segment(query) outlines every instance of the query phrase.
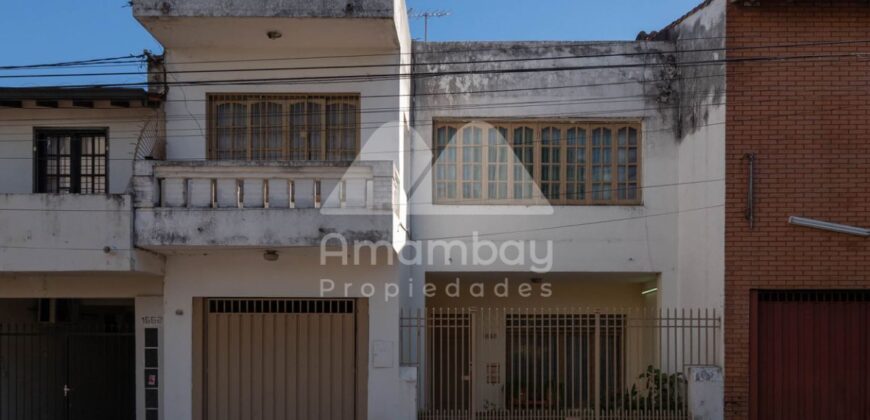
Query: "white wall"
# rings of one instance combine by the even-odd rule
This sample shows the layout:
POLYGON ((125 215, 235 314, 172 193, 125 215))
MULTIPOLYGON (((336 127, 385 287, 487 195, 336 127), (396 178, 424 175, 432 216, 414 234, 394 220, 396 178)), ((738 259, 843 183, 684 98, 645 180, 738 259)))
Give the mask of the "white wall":
MULTIPOLYGON (((221 83, 216 85, 170 86, 165 109, 167 121, 167 160, 206 159, 206 93, 336 93, 359 94, 361 98, 361 120, 362 160, 392 160, 398 164, 400 137, 400 85, 397 77, 384 80, 346 82, 296 83, 261 83, 248 85, 221 83)), ((396 50, 341 50, 324 48, 287 50, 274 48, 269 50, 200 48, 196 49, 169 49, 166 53, 167 71, 216 70, 371 65, 385 66, 341 69, 259 71, 170 74, 170 83, 182 83, 191 80, 220 80, 290 78, 388 73, 397 71, 398 55, 396 50), (372 55, 364 57, 334 59, 299 59, 299 57, 338 56, 344 55, 372 55), (232 59, 234 62, 215 62, 232 59), (197 64, 190 62, 207 62, 197 64)))
MULTIPOLYGON (((679 144, 678 180, 681 184, 679 188, 678 273, 677 302, 683 306, 715 308, 721 315, 724 308, 725 158, 725 65, 715 66, 687 66, 683 72, 684 80, 681 85, 684 106, 680 121, 683 137, 679 144)), ((680 60, 685 62, 719 60, 725 58, 724 44, 726 0, 716 0, 684 20, 675 28, 672 36, 675 40, 680 60), (708 50, 705 52, 690 52, 693 50, 708 50)))
MULTIPOLYGON (((289 49, 180 48, 168 49, 166 53, 166 66, 170 74, 170 82, 180 84, 170 87, 165 105, 167 142, 167 160, 201 160, 207 157, 207 94, 212 93, 297 93, 320 94, 331 93, 360 94, 360 113, 361 150, 358 160, 392 161, 401 175, 404 171, 403 146, 410 101, 410 85, 407 79, 401 80, 398 73, 410 71, 410 67, 398 65, 410 60, 408 41, 406 34, 397 49, 337 49, 324 45, 300 43, 289 49), (342 82, 299 82, 244 84, 232 84, 226 80, 324 77, 368 74, 379 75, 391 74, 395 76, 370 80, 342 82), (223 70, 270 68, 326 67, 351 66, 350 68, 265 71, 222 71, 211 73, 170 73, 174 71, 223 70), (215 85, 183 85, 189 80, 224 80, 215 85), (309 59, 305 57, 331 57, 337 57, 309 59)), ((405 213, 407 206, 400 200, 400 214, 394 221, 393 231, 404 231, 407 225, 405 213)), ((393 238, 401 246, 400 238, 393 238)))
POLYGON ((147 108, 101 109, 59 109, 46 108, 32 109, 0 108, 0 169, 0 193, 33 193, 33 160, 34 128, 87 128, 108 129, 109 145, 109 162, 108 169, 110 193, 124 193, 127 189, 132 172, 132 161, 139 136, 144 124, 156 115, 156 110, 147 108))
POLYGON ((155 276, 137 274, 85 272, 77 273, 26 273, 16 274, 4 273, 0 274, 0 295, 4 298, 133 298, 139 296, 148 296, 161 295, 163 288, 162 278, 155 276))
MULTIPOLYGON (((685 66, 680 86, 683 108, 677 122, 682 132, 682 139, 679 146, 679 201, 680 211, 678 237, 678 262, 677 295, 669 297, 682 306, 713 308, 721 318, 724 314, 724 301, 725 175, 725 142, 726 98, 725 65, 710 66, 685 66)), ((690 62, 721 60, 725 58, 726 0, 714 0, 676 25, 668 36, 675 42, 680 62, 690 62)), ((719 329, 718 352, 720 359, 724 353, 723 327, 719 329)))
MULTIPOLYGON (((630 272, 659 274, 657 299, 660 306, 722 308, 724 221, 724 81, 723 68, 688 66, 669 79, 663 65, 668 57, 683 61, 719 58, 714 51, 697 58, 681 50, 720 47, 724 30, 724 1, 716 1, 680 22, 670 35, 674 38, 713 38, 711 46, 664 38, 660 41, 564 43, 543 42, 487 43, 419 43, 415 48, 416 71, 456 70, 427 62, 468 61, 481 63, 468 68, 487 69, 489 60, 511 60, 510 67, 617 65, 613 68, 492 75, 465 75, 419 79, 416 84, 415 128, 421 139, 414 151, 413 173, 423 178, 411 199, 413 239, 443 238, 467 240, 472 231, 498 243, 508 240, 554 241, 553 272, 630 272), (438 118, 489 119, 571 118, 594 121, 621 118, 642 122, 642 206, 554 206, 538 215, 522 215, 530 209, 516 206, 432 205, 432 173, 421 170, 431 162, 432 122, 438 118), (540 60, 547 57, 600 56, 588 59, 540 60)), ((431 272, 529 271, 527 266, 504 266, 480 267, 461 263, 456 253, 448 264, 440 256, 427 267, 416 267, 414 277, 420 278, 431 272)))
POLYGON ((371 362, 373 356, 371 344, 369 348, 368 379, 368 419, 390 419, 399 410, 401 402, 396 399, 401 389, 398 361, 398 332, 399 298, 386 301, 382 292, 385 282, 398 282, 398 266, 387 266, 383 260, 374 266, 343 266, 330 259, 328 265, 320 265, 319 249, 280 250, 278 262, 266 262, 259 251, 230 251, 193 255, 177 255, 168 257, 165 281, 163 338, 165 343, 164 354, 172 356, 165 358, 163 385, 166 418, 186 419, 192 416, 192 302, 195 297, 320 297, 320 279, 330 279, 336 282, 336 292, 325 297, 345 297, 342 284, 352 284, 347 297, 365 297, 360 289, 363 284, 372 283, 379 292, 369 300, 369 342, 383 341, 389 343, 393 350, 392 367, 376 369, 371 362))
MULTIPOLYGON (((410 55, 400 56, 399 51, 410 52, 407 22, 403 12, 397 13, 398 43, 392 47, 343 49, 324 43, 316 34, 303 38, 286 37, 269 48, 205 47, 167 48, 166 66, 171 84, 165 105, 168 160, 201 160, 207 157, 207 93, 330 93, 359 94, 361 101, 361 160, 390 160, 402 171, 403 165, 403 123, 408 114, 410 83, 399 80, 398 73, 410 69, 396 66, 402 61, 410 61, 410 55), (393 74, 397 76, 378 80, 343 82, 297 82, 245 84, 225 82, 215 85, 183 85, 187 81, 278 78, 296 78, 362 74, 393 74), (293 67, 358 66, 362 68, 287 70, 293 67), (176 71, 253 69, 252 70, 205 73, 171 73, 176 71), (308 57, 353 56, 357 57, 308 59, 308 57), (264 68, 286 68, 278 71, 257 70, 264 68)), ((361 284, 369 282, 377 286, 378 295, 369 302, 369 344, 382 341, 390 343, 394 356, 392 367, 375 369, 369 362, 368 381, 368 419, 394 418, 403 406, 396 398, 401 389, 398 362, 398 298, 383 302, 383 287, 385 282, 398 282, 400 267, 387 265, 382 261, 375 266, 356 266, 320 265, 318 248, 279 249, 280 257, 276 262, 264 262, 262 251, 230 250, 168 256, 166 264, 163 331, 165 359, 163 384, 164 410, 166 418, 190 418, 192 411, 191 385, 192 381, 192 301, 194 297, 320 297, 320 278, 355 284, 348 297, 362 297, 361 284)), ((337 19, 335 26, 322 21, 324 32, 342 31, 337 19)), ((394 232, 405 228, 401 216, 395 219, 394 232)))
MULTIPOLYGON (((553 240, 553 272, 615 272, 660 273, 660 293, 677 296, 679 196, 679 141, 672 122, 673 105, 657 102, 661 66, 657 66, 673 49, 673 44, 666 42, 551 43, 547 42, 485 43, 445 43, 421 44, 415 48, 417 71, 435 71, 447 68, 425 62, 510 60, 532 58, 538 60, 508 62, 510 67, 582 66, 607 64, 628 66, 610 69, 443 77, 420 79, 416 85, 415 127, 422 140, 414 155, 414 174, 424 174, 419 188, 412 197, 412 230, 414 239, 466 237, 476 230, 484 238, 499 243, 506 240, 553 240), (514 206, 486 206, 432 205, 432 174, 421 170, 431 162, 432 121, 444 117, 477 119, 534 118, 601 120, 626 119, 642 122, 642 206, 552 206, 552 214, 524 215, 529 208, 514 206), (545 57, 583 56, 612 55, 605 58, 540 61, 545 57), (450 95, 422 95, 441 92, 454 92, 450 95), (511 103, 527 103, 521 106, 510 106, 511 103)), ((435 263, 416 272, 422 277, 422 271, 528 271, 530 267, 497 265, 490 267, 463 266, 456 257, 451 265, 439 259, 435 263)), ((676 300, 665 300, 671 305, 679 304, 676 300)), ((472 67, 487 69, 486 63, 472 67)))
POLYGON ((0 271, 17 272, 39 271, 44 272, 107 271, 138 271, 160 273, 162 269, 160 257, 134 248, 132 228, 132 199, 126 195, 31 194, 0 194, 0 232, 2 239, 0 250, 0 271))

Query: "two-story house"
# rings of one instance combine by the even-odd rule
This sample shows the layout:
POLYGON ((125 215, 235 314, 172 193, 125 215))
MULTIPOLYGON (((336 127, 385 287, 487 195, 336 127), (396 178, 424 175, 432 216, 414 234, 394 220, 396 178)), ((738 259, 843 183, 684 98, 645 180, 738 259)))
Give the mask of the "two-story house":
POLYGON ((693 401, 686 375, 692 365, 721 365, 724 243, 724 0, 708 1, 651 38, 616 42, 411 42, 403 0, 250 1, 133 0, 133 15, 164 46, 164 55, 151 58, 146 89, 108 88, 0 89, 0 298, 0 419, 47 418, 226 419, 269 418, 472 418, 688 416, 693 401))

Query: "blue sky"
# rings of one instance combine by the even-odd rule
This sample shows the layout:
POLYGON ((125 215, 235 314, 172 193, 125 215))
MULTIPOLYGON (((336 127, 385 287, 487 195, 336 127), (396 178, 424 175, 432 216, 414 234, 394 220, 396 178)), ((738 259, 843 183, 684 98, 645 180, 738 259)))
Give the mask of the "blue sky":
MULTIPOLYGON (((475 40, 631 40, 639 31, 659 29, 694 7, 701 0, 406 0, 409 7, 419 10, 450 10, 452 16, 430 20, 429 41, 475 40)), ((133 18, 125 0, 5 0, 0 18, 0 37, 4 44, 0 66, 52 62, 140 54, 145 48, 159 53, 161 47, 133 18)), ((139 80, 134 78, 87 77, 83 78, 33 79, 0 79, 0 86, 18 86, 73 83, 100 83, 139 80)), ((412 20, 412 35, 416 38, 423 38, 423 20, 412 20)), ((88 71, 131 71, 135 68, 96 68, 88 71)), ((1 70, 0 74, 13 74, 1 70)))

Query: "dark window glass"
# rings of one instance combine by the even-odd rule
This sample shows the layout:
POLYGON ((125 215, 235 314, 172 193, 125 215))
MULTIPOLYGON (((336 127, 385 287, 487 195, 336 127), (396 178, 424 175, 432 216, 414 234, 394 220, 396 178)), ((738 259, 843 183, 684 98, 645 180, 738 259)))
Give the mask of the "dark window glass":
POLYGON ((107 161, 108 147, 106 131, 70 131, 46 130, 36 132, 36 172, 35 193, 69 193, 98 194, 107 192, 107 161))

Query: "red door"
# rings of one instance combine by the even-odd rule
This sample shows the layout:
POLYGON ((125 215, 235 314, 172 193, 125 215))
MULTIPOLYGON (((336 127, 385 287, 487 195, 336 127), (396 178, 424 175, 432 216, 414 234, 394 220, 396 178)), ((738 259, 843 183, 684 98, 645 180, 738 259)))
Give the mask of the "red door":
POLYGON ((752 418, 757 420, 796 419, 870 419, 870 323, 870 290, 856 291, 758 291, 753 293, 752 302, 751 361, 751 398, 752 418))

